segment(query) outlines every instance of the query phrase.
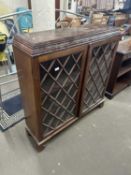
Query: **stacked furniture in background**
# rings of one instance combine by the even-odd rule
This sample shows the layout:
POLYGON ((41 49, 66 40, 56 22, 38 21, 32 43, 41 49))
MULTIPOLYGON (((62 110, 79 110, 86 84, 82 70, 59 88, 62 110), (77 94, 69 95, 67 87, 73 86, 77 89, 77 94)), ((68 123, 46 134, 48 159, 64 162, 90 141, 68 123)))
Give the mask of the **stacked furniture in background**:
POLYGON ((131 84, 131 39, 127 39, 120 42, 118 47, 116 55, 111 72, 110 78, 108 84, 106 92, 106 96, 111 99, 114 96, 125 88, 131 84))
POLYGON ((118 43, 121 37, 119 32, 116 28, 108 27, 99 28, 93 25, 92 27, 64 29, 65 30, 57 30, 33 33, 32 34, 16 35, 14 42, 14 51, 18 73, 19 80, 24 104, 23 103, 26 117, 27 131, 33 140, 38 150, 44 149, 42 145, 58 133, 76 121, 98 106, 103 106, 105 92, 112 64, 118 43))

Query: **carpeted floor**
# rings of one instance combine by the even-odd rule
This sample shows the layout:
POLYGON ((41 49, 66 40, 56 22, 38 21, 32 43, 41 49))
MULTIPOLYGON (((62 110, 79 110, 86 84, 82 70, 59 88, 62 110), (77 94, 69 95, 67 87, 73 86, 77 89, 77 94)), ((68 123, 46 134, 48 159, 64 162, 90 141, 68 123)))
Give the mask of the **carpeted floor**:
POLYGON ((3 102, 2 104, 4 105, 2 106, 4 111, 10 116, 16 113, 21 110, 22 110, 23 106, 22 108, 22 99, 20 94, 18 95, 17 95, 4 101, 3 102))
MULTIPOLYGON (((3 110, 0 122, 0 130, 4 131, 8 129, 16 124, 25 118, 22 108, 22 100, 20 94, 19 85, 18 81, 15 81, 8 84, 5 84, 1 86, 2 102, 2 106, 3 110)), ((0 84, 3 83, 17 79, 17 75, 15 74, 13 75, 12 75, 0 78, 0 84)), ((0 76, 4 74, 4 66, 1 66, 0 69, 0 76)), ((0 106, 1 108, 1 103, 0 106)))

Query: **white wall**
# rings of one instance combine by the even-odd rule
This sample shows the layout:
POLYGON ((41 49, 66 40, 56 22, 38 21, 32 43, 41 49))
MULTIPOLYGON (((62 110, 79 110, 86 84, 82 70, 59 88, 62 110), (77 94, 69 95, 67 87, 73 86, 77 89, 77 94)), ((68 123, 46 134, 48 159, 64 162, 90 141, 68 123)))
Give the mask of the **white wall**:
POLYGON ((69 12, 74 12, 75 14, 76 10, 76 1, 74 0, 72 0, 72 4, 71 9, 68 9, 68 0, 60 0, 60 8, 64 10, 71 11, 69 12))
POLYGON ((33 21, 34 31, 39 31, 48 30, 55 29, 55 0, 33 0, 32 3, 32 9, 33 21))
MULTIPOLYGON (((60 9, 62 10, 66 10, 67 11, 76 13, 76 1, 74 0, 72 0, 72 4, 71 9, 68 9, 68 0, 60 0, 60 9)), ((62 12, 61 15, 61 19, 64 15, 65 16, 62 12)), ((69 14, 67 13, 67 15, 71 15, 69 14)))
MULTIPOLYGON (((67 0, 60 0, 60 9, 63 10, 67 10, 67 0)), ((62 20, 65 15, 65 13, 61 12, 60 13, 60 17, 62 20)))
MULTIPOLYGON (((34 31, 38 31, 45 30, 54 29, 55 27, 55 0, 32 0, 32 11, 33 19, 34 31)), ((5 4, 11 11, 15 11, 17 7, 27 7, 28 9, 28 0, 0 0, 0 7, 1 5, 1 4, 5 4)))
POLYGON ((28 1, 26 0, 0 0, 0 5, 1 3, 6 5, 7 6, 13 11, 16 11, 14 10, 18 7, 28 7, 28 1))
MULTIPOLYGON (((115 0, 115 8, 118 9, 123 8, 124 7, 124 3, 119 3, 119 1, 117 0, 115 0)), ((123 2, 122 0, 121 2, 123 2)))
POLYGON ((76 0, 72 0, 72 5, 70 10, 68 11, 76 13, 76 0))

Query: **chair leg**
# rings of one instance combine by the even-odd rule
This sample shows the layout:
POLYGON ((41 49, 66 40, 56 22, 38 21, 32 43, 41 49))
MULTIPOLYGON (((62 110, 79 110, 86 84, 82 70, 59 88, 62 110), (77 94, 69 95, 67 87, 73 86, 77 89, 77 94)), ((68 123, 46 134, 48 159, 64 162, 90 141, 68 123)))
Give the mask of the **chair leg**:
POLYGON ((0 121, 3 117, 3 107, 2 98, 1 85, 0 87, 0 121))
POLYGON ((12 63, 11 62, 9 49, 7 49, 6 53, 7 61, 7 66, 8 64, 7 68, 8 66, 8 70, 11 74, 13 72, 12 67, 12 63))
POLYGON ((8 74, 8 65, 7 60, 3 61, 2 62, 3 67, 4 65, 5 74, 8 74))

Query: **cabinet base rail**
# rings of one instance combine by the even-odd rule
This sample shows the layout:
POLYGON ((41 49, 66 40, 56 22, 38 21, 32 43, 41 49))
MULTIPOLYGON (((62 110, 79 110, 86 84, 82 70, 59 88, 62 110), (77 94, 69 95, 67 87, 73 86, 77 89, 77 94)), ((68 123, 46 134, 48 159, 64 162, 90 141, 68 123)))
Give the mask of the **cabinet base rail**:
POLYGON ((85 115, 83 115, 79 118, 80 117, 75 117, 74 119, 74 117, 69 120, 63 125, 60 126, 56 129, 57 130, 51 133, 41 141, 38 140, 31 131, 27 125, 25 128, 26 132, 29 137, 29 139, 35 148, 38 152, 42 151, 46 146, 45 144, 52 138, 65 129, 77 121, 82 118, 87 114, 92 111, 92 108, 103 107, 105 99, 103 99, 100 101, 94 106, 88 109, 90 110, 86 111, 85 115))

